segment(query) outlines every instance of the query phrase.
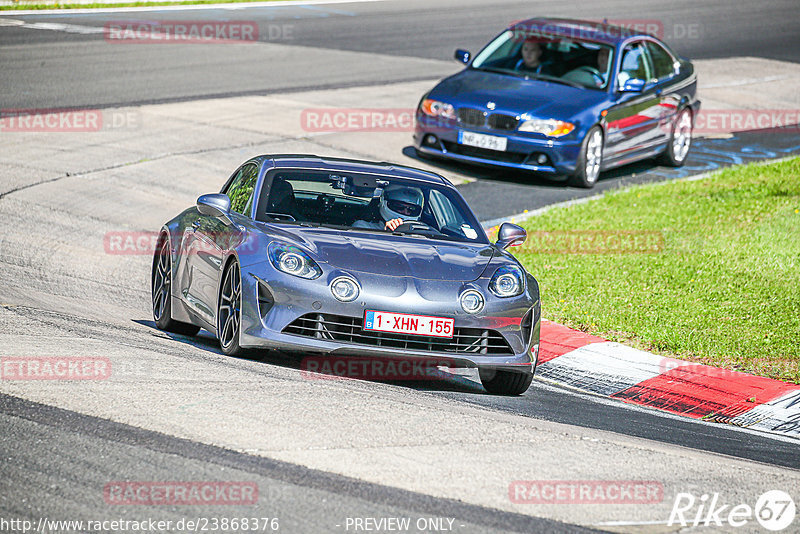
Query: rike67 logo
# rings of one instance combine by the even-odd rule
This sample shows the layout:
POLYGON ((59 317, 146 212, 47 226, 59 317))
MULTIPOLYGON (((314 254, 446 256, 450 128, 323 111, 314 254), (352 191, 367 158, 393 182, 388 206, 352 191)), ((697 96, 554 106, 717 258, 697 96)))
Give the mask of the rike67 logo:
POLYGON ((755 520, 764 528, 770 531, 781 531, 793 524, 796 513, 796 506, 791 496, 786 492, 779 490, 771 490, 760 495, 753 506, 747 503, 738 504, 733 506, 724 502, 718 493, 704 494, 699 497, 687 492, 677 493, 668 522, 669 526, 679 525, 683 527, 716 526, 742 527, 755 520))

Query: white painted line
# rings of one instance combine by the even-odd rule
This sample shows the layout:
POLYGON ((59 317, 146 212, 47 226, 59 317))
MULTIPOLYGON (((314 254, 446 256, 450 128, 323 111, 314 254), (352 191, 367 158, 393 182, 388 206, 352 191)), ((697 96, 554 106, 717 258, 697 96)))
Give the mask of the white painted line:
POLYGON ((770 76, 758 78, 745 79, 729 82, 705 85, 702 85, 698 88, 703 89, 718 88, 733 87, 778 81, 792 78, 792 76, 786 75, 779 75, 777 76, 770 76))
POLYGON ((800 437, 800 388, 789 392, 778 398, 764 404, 759 405, 744 413, 730 420, 729 424, 776 433, 783 435, 800 437))
MULTIPOLYGON (((236 10, 266 7, 289 7, 294 6, 317 5, 351 4, 373 2, 380 2, 385 0, 286 0, 271 2, 247 2, 192 5, 175 5, 103 8, 48 9, 38 10, 16 10, 0 11, 0 16, 41 15, 61 15, 107 13, 143 12, 150 11, 183 11, 216 9, 227 10, 236 10)), ((103 0, 97 0, 99 4, 103 0)))
POLYGON ((59 23, 35 22, 29 22, 13 19, 0 19, 0 26, 12 26, 30 29, 57 31, 80 34, 100 34, 104 32, 104 27, 78 25, 59 23))
POLYGON ((692 362, 663 357, 614 342, 600 342, 586 345, 537 366, 536 373, 546 378, 606 396, 610 396, 680 366, 688 365, 692 362))
MULTIPOLYGON (((539 376, 538 371, 534 378, 539 388, 556 393, 573 395, 595 403, 615 408, 654 415, 682 422, 688 425, 695 425, 699 427, 718 424, 699 419, 689 418, 684 416, 661 410, 648 406, 621 402, 617 399, 614 399, 550 380, 539 376)), ((796 444, 798 439, 784 435, 766 432, 759 429, 729 425, 725 425, 724 428, 731 431, 768 438, 782 442, 796 444)), ((711 454, 724 455, 723 453, 716 453, 705 451, 711 454)))

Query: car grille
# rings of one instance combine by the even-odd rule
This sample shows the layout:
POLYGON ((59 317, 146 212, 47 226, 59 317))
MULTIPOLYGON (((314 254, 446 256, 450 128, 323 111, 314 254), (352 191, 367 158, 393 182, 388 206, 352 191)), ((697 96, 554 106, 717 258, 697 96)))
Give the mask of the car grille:
POLYGON ((460 123, 470 127, 481 127, 485 126, 486 120, 486 114, 481 110, 470 108, 460 108, 458 111, 458 119, 460 123))
POLYGON ((501 130, 515 130, 519 121, 519 119, 515 116, 498 113, 488 116, 488 124, 490 128, 501 130))
POLYGON ((521 164, 526 161, 528 154, 513 152, 505 152, 473 147, 445 141, 442 142, 447 151, 452 153, 475 157, 487 160, 507 162, 521 164))
POLYGON ((455 327, 453 339, 380 332, 363 330, 363 317, 355 317, 315 313, 310 313, 300 317, 284 328, 283 333, 311 338, 363 345, 427 352, 444 352, 470 354, 513 355, 513 351, 503 336, 497 331, 485 329, 455 327))
POLYGON ((488 114, 480 109, 470 108, 459 108, 458 113, 458 120, 463 126, 481 128, 486 127, 498 130, 511 131, 516 129, 519 122, 518 116, 501 113, 496 113, 488 114))

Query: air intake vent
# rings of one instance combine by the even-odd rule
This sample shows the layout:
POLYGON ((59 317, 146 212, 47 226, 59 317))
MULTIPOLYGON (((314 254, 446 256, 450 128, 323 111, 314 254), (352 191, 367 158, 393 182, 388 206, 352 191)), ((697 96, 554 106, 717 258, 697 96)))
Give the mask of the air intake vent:
POLYGON ((513 352, 503 336, 495 330, 455 327, 453 339, 369 331, 362 330, 363 318, 327 314, 311 313, 300 317, 284 328, 283 333, 312 338, 362 345, 366 345, 417 351, 461 353, 467 354, 512 355, 513 352))

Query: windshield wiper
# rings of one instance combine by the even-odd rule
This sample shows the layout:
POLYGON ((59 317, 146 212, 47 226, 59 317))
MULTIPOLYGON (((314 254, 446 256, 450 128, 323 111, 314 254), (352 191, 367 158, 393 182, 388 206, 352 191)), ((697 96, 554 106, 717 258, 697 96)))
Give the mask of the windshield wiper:
POLYGON ((517 71, 498 68, 490 67, 476 67, 475 70, 483 71, 502 74, 518 77, 523 77, 523 74, 517 71))
POLYGON ((559 83, 570 86, 578 88, 587 88, 583 85, 575 82, 552 76, 533 73, 525 77, 528 77, 539 80, 548 81, 559 83))

